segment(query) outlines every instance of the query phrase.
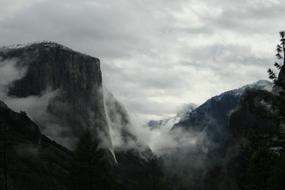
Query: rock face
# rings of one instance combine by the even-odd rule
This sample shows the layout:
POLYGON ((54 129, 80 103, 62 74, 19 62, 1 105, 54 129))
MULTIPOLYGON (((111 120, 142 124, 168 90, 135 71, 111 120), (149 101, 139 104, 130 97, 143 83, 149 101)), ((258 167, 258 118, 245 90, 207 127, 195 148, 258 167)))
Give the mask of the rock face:
MULTIPOLYGON (((102 87, 102 79, 99 59, 76 52, 59 44, 48 42, 43 42, 15 48, 0 48, 0 63, 11 64, 10 69, 25 71, 22 77, 16 76, 14 80, 9 80, 5 87, 5 97, 2 91, 4 89, 0 80, 0 98, 4 99, 4 103, 0 101, 0 118, 1 124, 0 129, 7 129, 2 126, 7 126, 8 132, 3 133, 9 141, 13 141, 10 147, 9 158, 12 172, 19 168, 24 173, 9 173, 9 189, 15 189, 32 190, 45 189, 63 190, 67 189, 65 182, 68 175, 69 162, 73 157, 72 151, 78 140, 87 128, 92 132, 94 138, 101 140, 101 146, 106 152, 106 157, 113 168, 119 189, 149 189, 150 184, 144 183, 151 181, 150 173, 152 169, 149 160, 153 160, 154 156, 149 148, 140 143, 132 131, 132 125, 126 109, 116 99, 111 93, 105 93, 102 87), (5 103, 17 110, 22 110, 26 112, 17 113, 9 109, 5 103)), ((0 170, 0 181, 2 181, 4 171, 0 170)))
POLYGON ((0 189, 5 189, 4 184, 5 179, 7 182, 8 189, 16 190, 20 189, 25 190, 36 190, 38 189, 49 190, 53 189, 58 190, 65 190, 66 188, 65 182, 69 165, 68 164, 72 157, 72 152, 41 134, 39 128, 24 112, 18 113, 11 110, 2 102, 0 100, 0 138, 1 142, 0 157, 0 161, 1 165, 0 170, 0 189), (4 175, 6 172, 6 180, 4 175))
POLYGON ((102 78, 99 59, 76 52, 59 44, 48 42, 42 43, 32 44, 14 49, 7 48, 0 50, 0 57, 4 60, 9 60, 14 59, 18 60, 17 67, 26 68, 26 73, 24 77, 9 84, 8 97, 19 98, 25 98, 33 96, 40 97, 44 96, 48 92, 54 92, 55 96, 50 99, 46 108, 46 116, 33 117, 40 125, 43 132, 65 146, 72 148, 81 134, 84 128, 91 128, 97 136, 103 141, 102 145, 111 149, 112 146, 104 106, 102 87, 102 78))
POLYGON ((137 141, 137 137, 132 133, 131 128, 132 130, 132 125, 131 120, 126 109, 125 108, 109 91, 105 90, 104 95, 106 112, 107 114, 111 132, 111 136, 113 141, 113 145, 115 149, 118 148, 123 147, 127 149, 129 144, 135 144, 138 146, 140 146, 137 141), (120 134, 119 136, 117 135, 120 134))

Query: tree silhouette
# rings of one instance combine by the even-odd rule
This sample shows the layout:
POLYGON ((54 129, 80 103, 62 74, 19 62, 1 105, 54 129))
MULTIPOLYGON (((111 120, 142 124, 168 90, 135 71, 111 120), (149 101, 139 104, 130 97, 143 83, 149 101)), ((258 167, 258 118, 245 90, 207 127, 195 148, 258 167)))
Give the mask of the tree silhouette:
POLYGON ((3 170, 3 182, 4 190, 8 190, 8 175, 7 158, 7 130, 6 126, 4 126, 1 122, 0 125, 0 136, 1 150, 0 150, 2 155, 1 156, 1 166, 3 170))
POLYGON ((281 87, 284 88, 285 80, 284 82, 285 78, 282 80, 282 76, 280 74, 285 72, 285 68, 283 67, 285 64, 285 31, 282 31, 278 34, 280 34, 280 42, 277 44, 276 49, 276 55, 277 60, 274 64, 274 67, 278 70, 279 74, 279 75, 276 74, 273 69, 269 68, 268 71, 269 77, 275 84, 276 85, 281 87))
POLYGON ((268 69, 269 79, 273 80, 274 83, 278 82, 277 81, 277 77, 275 73, 272 69, 268 69))

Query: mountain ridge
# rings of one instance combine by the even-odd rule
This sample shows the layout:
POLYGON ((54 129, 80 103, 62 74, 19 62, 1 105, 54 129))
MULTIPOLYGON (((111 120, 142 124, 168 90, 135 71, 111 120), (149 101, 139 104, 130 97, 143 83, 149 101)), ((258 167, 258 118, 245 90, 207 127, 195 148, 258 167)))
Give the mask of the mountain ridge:
MULTIPOLYGON (((189 112, 189 115, 184 118, 177 123, 173 128, 174 129, 178 127, 185 127, 189 126, 190 128, 194 128, 196 125, 198 128, 198 130, 203 130, 203 126, 209 126, 210 123, 206 124, 200 124, 198 123, 202 120, 198 119, 193 119, 193 122, 188 120, 203 113, 204 116, 201 117, 221 118, 220 120, 219 118, 218 124, 223 124, 221 125, 225 126, 228 120, 223 120, 229 116, 228 114, 238 106, 239 100, 241 96, 247 89, 254 88, 258 89, 271 90, 273 85, 271 82, 264 80, 260 80, 256 82, 248 85, 243 86, 239 88, 227 91, 220 94, 212 97, 199 106, 191 112, 189 112), (217 113, 211 113, 214 115, 210 116, 206 116, 206 111, 207 113, 213 108, 217 109, 217 113), (220 113, 222 110, 222 115, 219 116, 218 110, 220 113), (199 124, 201 128, 199 129, 199 124), (225 101, 227 102, 222 102, 225 101)), ((211 119, 209 118, 209 123, 211 119)))

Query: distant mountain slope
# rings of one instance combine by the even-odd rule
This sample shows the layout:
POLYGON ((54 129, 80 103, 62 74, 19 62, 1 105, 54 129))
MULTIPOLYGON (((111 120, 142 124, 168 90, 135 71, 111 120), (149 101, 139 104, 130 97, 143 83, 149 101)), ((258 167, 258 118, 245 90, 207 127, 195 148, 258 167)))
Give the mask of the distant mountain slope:
POLYGON ((0 143, 1 147, 0 152, 0 161, 1 165, 0 170, 0 189, 4 189, 4 165, 6 166, 8 187, 10 189, 32 190, 36 190, 40 189, 45 190, 62 190, 66 189, 65 182, 69 165, 68 164, 72 157, 72 152, 48 138, 40 133, 39 128, 24 112, 18 113, 11 110, 2 102, 0 100, 0 143), (6 160, 3 159, 6 154, 6 160))
POLYGON ((191 103, 183 106, 179 112, 178 110, 178 112, 174 117, 170 117, 165 119, 159 120, 150 120, 146 125, 152 129, 157 129, 162 127, 165 128, 171 129, 174 125, 178 123, 193 111, 197 106, 195 104, 191 104, 191 103))
MULTIPOLYGON (((236 140, 232 139, 234 133, 230 128, 230 124, 232 119, 231 115, 240 107, 240 102, 249 89, 255 89, 259 91, 271 93, 267 91, 272 88, 272 84, 268 81, 259 81, 255 83, 233 90, 225 92, 217 96, 211 98, 195 109, 190 111, 177 123, 172 127, 169 133, 174 139, 177 144, 177 146, 164 154, 162 157, 167 166, 166 171, 169 179, 175 178, 179 185, 181 185, 181 189, 201 189, 205 190, 212 189, 240 189, 230 183, 233 182, 233 174, 226 173, 233 169, 225 167, 229 161, 231 163, 239 150, 238 143, 229 143, 236 140)), ((251 121, 244 121, 241 117, 239 123, 246 122, 250 123, 251 121)), ((249 102, 254 105, 254 100, 249 102)), ((239 129, 240 128, 237 124, 235 128, 239 129)), ((243 133, 238 130, 237 134, 243 133)))
MULTIPOLYGON (((67 182, 74 153, 42 134, 41 134, 39 126, 35 123, 23 112, 18 113, 10 109, 7 105, 0 101, 0 186, 0 190, 4 189, 5 173, 7 173, 7 181, 8 189, 17 190, 68 190, 67 182)), ((135 188, 140 190, 149 189, 151 179, 149 175, 152 169, 150 164, 149 159, 153 160, 153 154, 150 149, 148 149, 142 152, 135 150, 116 151, 116 153, 118 164, 114 165, 112 169, 115 177, 117 188, 125 190, 131 190, 135 188)))
POLYGON ((178 128, 198 132, 204 131, 209 135, 215 140, 219 141, 223 135, 224 129, 228 128, 229 124, 229 117, 232 111, 233 111, 238 107, 240 100, 241 95, 245 92, 246 89, 255 88, 253 89, 272 90, 272 82, 261 80, 255 83, 241 87, 241 88, 225 92, 217 96, 211 98, 191 112, 185 117, 180 120, 180 122, 176 123, 172 129, 173 130, 178 128))
POLYGON ((222 169, 217 176, 217 171, 211 171, 212 174, 209 177, 209 181, 213 181, 213 176, 216 176, 215 183, 220 185, 221 189, 228 189, 230 183, 239 189, 247 189, 253 187, 257 189, 284 189, 285 155, 285 137, 283 129, 284 129, 285 117, 284 79, 285 74, 283 65, 277 79, 272 91, 266 91, 258 89, 250 89, 245 92, 240 99, 240 103, 238 107, 231 115, 229 119, 229 130, 228 128, 229 137, 223 148, 225 153, 221 163, 223 162, 222 169))

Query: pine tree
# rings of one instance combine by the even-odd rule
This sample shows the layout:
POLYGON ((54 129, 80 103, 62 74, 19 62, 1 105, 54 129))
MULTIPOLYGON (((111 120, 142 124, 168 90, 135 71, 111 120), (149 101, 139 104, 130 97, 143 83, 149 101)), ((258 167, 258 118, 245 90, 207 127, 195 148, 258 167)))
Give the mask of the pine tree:
MULTIPOLYGON (((277 44, 276 49, 276 55, 277 60, 274 64, 275 69, 276 68, 280 76, 280 73, 284 74, 285 70, 285 69, 283 66, 285 63, 285 31, 282 31, 278 34, 280 34, 280 42, 277 44)), ((268 69, 269 78, 275 83, 275 85, 279 86, 283 88, 285 88, 284 84, 283 84, 285 81, 279 81, 281 80, 279 76, 270 68, 271 69, 268 69)))
POLYGON ((276 75, 272 69, 268 69, 269 79, 273 80, 274 83, 276 83, 277 79, 276 75))

